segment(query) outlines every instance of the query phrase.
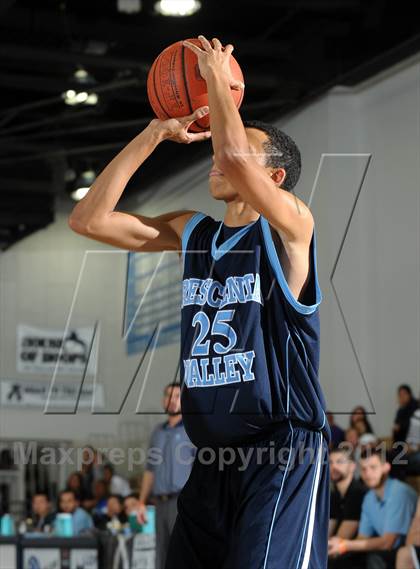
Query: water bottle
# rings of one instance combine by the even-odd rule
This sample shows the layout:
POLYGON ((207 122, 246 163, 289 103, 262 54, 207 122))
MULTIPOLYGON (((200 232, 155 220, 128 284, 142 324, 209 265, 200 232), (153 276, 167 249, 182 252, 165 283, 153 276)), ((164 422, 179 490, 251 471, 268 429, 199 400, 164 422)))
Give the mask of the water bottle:
POLYGON ((14 521, 11 515, 9 514, 4 514, 1 519, 0 526, 0 535, 5 536, 11 536, 15 535, 15 526, 14 521))

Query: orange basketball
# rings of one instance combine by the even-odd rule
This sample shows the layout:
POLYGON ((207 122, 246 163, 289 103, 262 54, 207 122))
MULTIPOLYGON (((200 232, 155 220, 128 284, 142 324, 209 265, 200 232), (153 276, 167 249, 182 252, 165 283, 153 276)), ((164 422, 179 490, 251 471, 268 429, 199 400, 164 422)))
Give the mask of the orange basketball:
MULTIPOLYGON (((147 83, 147 92, 150 103, 157 117, 162 120, 189 115, 202 106, 208 105, 208 98, 206 81, 200 75, 197 55, 183 45, 181 40, 165 48, 154 61, 148 74, 147 83)), ((209 115, 195 121, 188 130, 195 132, 201 132, 209 129, 209 115)), ((233 77, 243 82, 243 76, 240 66, 233 56, 230 56, 230 64, 233 77)), ((237 108, 241 105, 244 91, 230 89, 237 108)), ((200 40, 194 38, 187 41, 202 47, 200 40)))

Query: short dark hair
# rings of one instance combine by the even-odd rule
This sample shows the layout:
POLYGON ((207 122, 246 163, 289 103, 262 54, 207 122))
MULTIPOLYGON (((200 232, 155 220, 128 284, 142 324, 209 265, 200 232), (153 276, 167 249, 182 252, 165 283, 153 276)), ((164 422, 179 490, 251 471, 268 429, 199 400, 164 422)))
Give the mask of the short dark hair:
POLYGON ((118 494, 110 494, 107 499, 108 500, 112 499, 113 498, 117 500, 120 504, 122 507, 124 500, 124 499, 122 495, 118 494))
POLYGON ((284 168, 286 171, 286 177, 281 187, 287 191, 291 191, 295 186, 299 179, 301 171, 301 155, 298 147, 291 137, 277 127, 273 125, 256 120, 250 120, 243 123, 246 128, 254 128, 265 132, 268 136, 268 140, 264 142, 263 146, 266 153, 266 166, 276 168, 284 168))
POLYGON ((44 491, 37 491, 36 493, 35 491, 32 497, 33 499, 36 496, 44 496, 49 503, 51 501, 49 496, 48 492, 44 491))
POLYGON ((368 447, 368 448, 363 449, 360 456, 360 460, 368 459, 369 458, 373 456, 377 456, 382 464, 384 464, 389 461, 389 457, 387 455, 386 451, 380 448, 376 447, 372 448, 368 447))
POLYGON ((132 493, 124 497, 124 502, 126 499, 133 498, 137 500, 139 500, 139 494, 137 493, 132 493))
POLYGON ((81 497, 80 494, 71 489, 67 488, 60 491, 58 496, 59 500, 60 500, 63 494, 67 494, 68 493, 73 494, 74 499, 77 501, 81 501, 81 497))
POLYGON ((356 462, 353 450, 346 445, 341 443, 337 446, 334 446, 330 451, 330 456, 335 453, 338 453, 346 456, 347 459, 352 462, 356 462))
POLYGON ((406 391, 409 394, 410 398, 413 398, 413 393, 411 387, 407 384, 400 384, 398 388, 398 393, 402 390, 406 391))

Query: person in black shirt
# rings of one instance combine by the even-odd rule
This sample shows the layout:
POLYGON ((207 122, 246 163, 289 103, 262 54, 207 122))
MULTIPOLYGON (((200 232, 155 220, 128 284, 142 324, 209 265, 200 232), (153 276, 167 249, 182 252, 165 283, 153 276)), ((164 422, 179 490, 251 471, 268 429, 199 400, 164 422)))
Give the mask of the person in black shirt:
POLYGON ((52 528, 55 519, 56 513, 52 511, 51 503, 49 498, 47 494, 42 492, 35 493, 32 498, 32 530, 41 532, 45 531, 48 526, 52 528))
POLYGON ((418 402, 414 397, 410 386, 404 384, 399 386, 398 391, 398 397, 399 405, 394 422, 393 431, 393 436, 394 442, 405 442, 409 427, 411 417, 418 406, 418 402))
POLYGON ((363 483, 354 477, 356 466, 354 458, 350 450, 344 446, 340 446, 330 451, 330 471, 331 489, 330 512, 329 537, 336 536, 346 539, 352 539, 357 535, 359 522, 361 514, 362 502, 367 489, 363 483))

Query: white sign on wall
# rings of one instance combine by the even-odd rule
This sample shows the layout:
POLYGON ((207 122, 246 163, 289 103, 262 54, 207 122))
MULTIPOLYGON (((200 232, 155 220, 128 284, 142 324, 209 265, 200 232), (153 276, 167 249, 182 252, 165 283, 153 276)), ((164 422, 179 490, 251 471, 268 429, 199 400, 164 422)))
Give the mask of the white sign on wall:
POLYGON ((59 548, 23 548, 23 569, 61 569, 60 566, 61 556, 59 548))
POLYGON ((70 549, 70 569, 98 569, 98 551, 95 549, 70 549))
MULTIPOLYGON (((44 408, 50 391, 51 382, 11 380, 0 380, 0 406, 5 407, 40 408, 44 408)), ((92 405, 96 409, 104 407, 104 389, 102 384, 89 385, 83 386, 79 399, 78 399, 80 386, 79 381, 73 383, 68 381, 64 383, 60 380, 55 382, 49 399, 49 404, 53 409, 60 408, 74 409, 76 402, 78 401, 78 408, 92 408, 92 405)))
POLYGON ((17 328, 16 368, 18 372, 27 373, 45 373, 52 374, 57 366, 56 373, 65 374, 74 374, 79 376, 83 373, 88 362, 86 373, 90 375, 95 375, 97 371, 98 329, 94 340, 94 327, 72 328, 66 331, 46 329, 20 324, 17 328))
POLYGON ((17 568, 17 549, 16 545, 8 544, 0 544, 0 568, 15 569, 17 568))

